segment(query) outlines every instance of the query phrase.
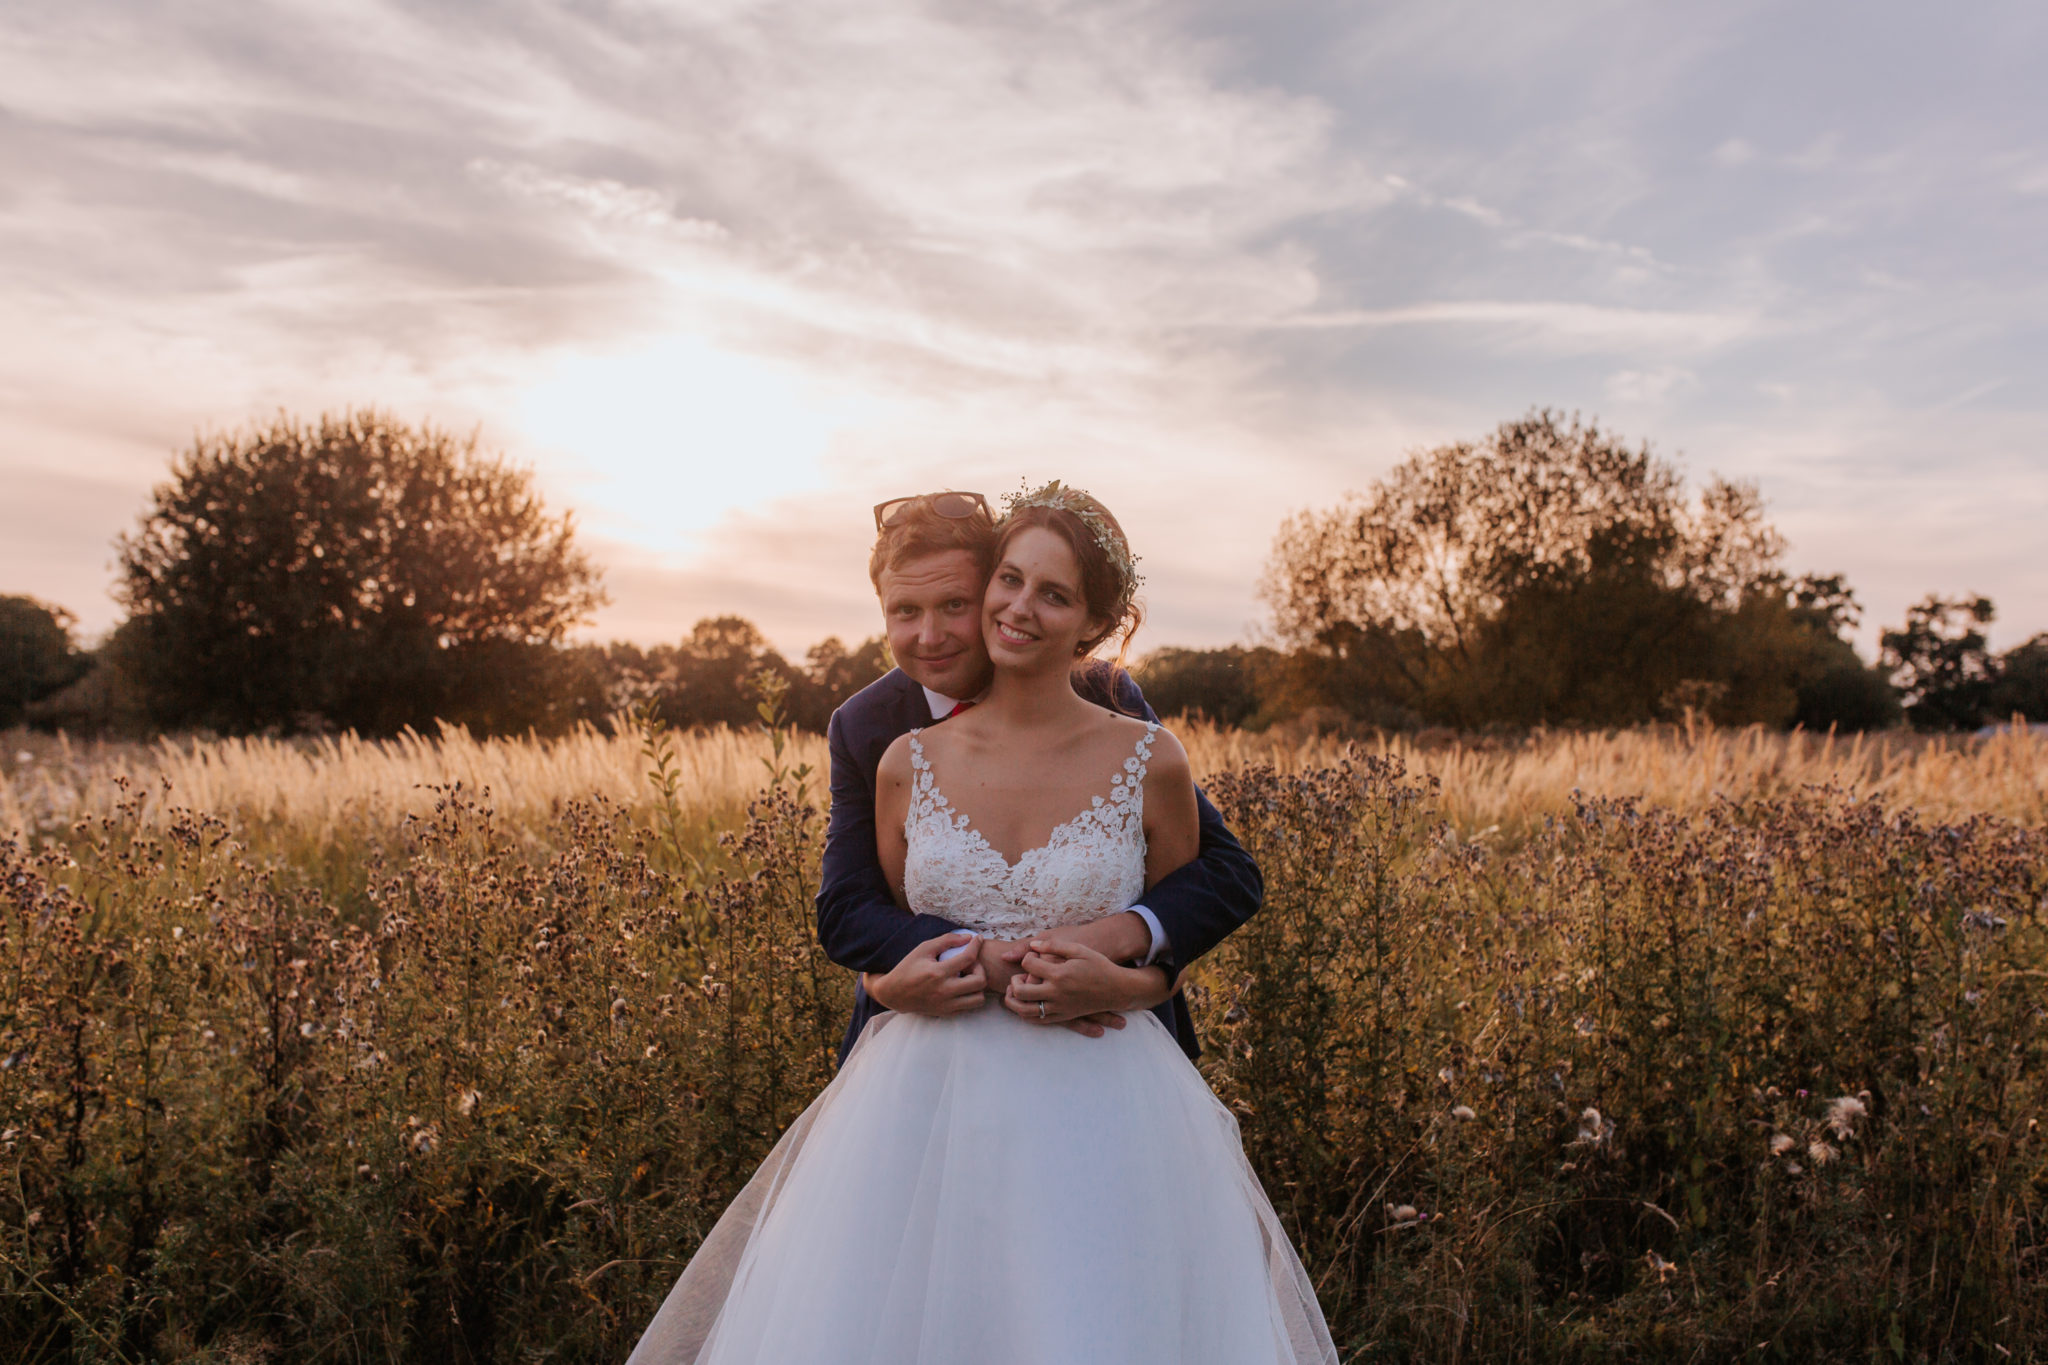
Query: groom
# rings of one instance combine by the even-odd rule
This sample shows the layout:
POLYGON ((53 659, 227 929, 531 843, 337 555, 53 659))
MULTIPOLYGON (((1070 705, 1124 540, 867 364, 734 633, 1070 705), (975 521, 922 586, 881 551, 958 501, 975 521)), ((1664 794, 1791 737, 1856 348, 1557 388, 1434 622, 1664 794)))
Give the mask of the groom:
MULTIPOLYGON (((912 728, 941 723, 984 693, 993 674, 981 633, 981 606, 997 536, 985 499, 978 494, 947 492, 894 500, 876 507, 878 537, 869 562, 896 668, 840 706, 829 722, 831 813, 816 910, 821 944, 834 961, 862 975, 840 1057, 842 1063, 870 1018, 885 1009, 935 1016, 981 1007, 984 992, 1003 993, 1024 957, 1023 945, 982 939, 972 954, 947 952, 969 940, 961 927, 935 915, 908 915, 896 904, 878 860, 874 821, 876 769, 889 744, 912 728)), ((1206 797, 1198 794, 1201 839, 1198 857, 1148 889, 1139 906, 1038 937, 1082 943, 1117 961, 1163 966, 1170 980, 1257 911, 1263 892, 1262 876, 1206 797)), ((1029 989, 1047 1024, 1061 1024, 1093 1036, 1124 1023, 1108 1002, 1089 1000, 1054 971, 1029 989)), ((1122 670, 1090 659, 1073 674, 1076 693, 1097 704, 1157 721, 1134 681, 1122 670)), ((1185 998, 1179 992, 1155 1010, 1192 1060, 1200 1050, 1185 998)))

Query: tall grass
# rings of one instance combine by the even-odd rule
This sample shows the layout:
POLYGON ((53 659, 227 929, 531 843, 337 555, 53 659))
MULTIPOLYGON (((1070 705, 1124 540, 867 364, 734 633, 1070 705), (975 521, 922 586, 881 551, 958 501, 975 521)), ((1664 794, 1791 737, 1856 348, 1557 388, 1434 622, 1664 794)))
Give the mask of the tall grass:
MULTIPOLYGON (((651 802, 639 732, 623 723, 608 733, 587 725, 557 739, 478 739, 456 726, 429 737, 408 732, 392 740, 366 740, 350 735, 304 740, 249 738, 214 740, 167 738, 150 745, 81 743, 14 730, 0 737, 10 757, 0 781, 0 829, 54 831, 83 815, 105 814, 120 800, 118 778, 141 795, 143 818, 162 821, 175 808, 235 816, 238 820, 318 831, 383 826, 436 809, 439 788, 456 784, 473 796, 484 796, 501 820, 543 823, 570 802, 601 798, 624 808, 643 809, 651 802)), ((763 734, 716 728, 678 737, 673 745, 680 788, 700 811, 735 815, 758 790, 771 741, 763 734)), ((789 737, 798 758, 818 766, 826 761, 823 738, 798 733, 789 737)))
MULTIPOLYGON (((1310 740, 1265 763, 1244 736, 1194 733, 1211 792, 1267 871, 1267 907, 1191 975, 1207 1070, 1306 1260, 1347 1360, 2008 1360, 2048 1355, 2048 830, 1996 814, 1932 816, 1846 790, 1942 773, 1958 800, 1966 772, 2038 772, 2039 753, 2020 745, 1834 752, 1706 733, 1342 752, 1310 740), (1642 783, 1676 764, 1665 752, 1712 756, 1753 788, 1659 805, 1587 793, 1600 761, 1642 783), (1546 772, 1540 806, 1453 795, 1405 757, 1476 773, 1546 772), (1521 811, 1514 839, 1473 821, 1521 811)), ((552 761, 541 746, 199 746, 218 781, 204 810, 139 779, 193 747, 73 757, 130 768, 129 793, 81 790, 71 826, 0 839, 0 1340, 21 1360, 619 1360, 725 1202, 826 1076, 851 983, 817 953, 809 917, 822 819, 802 785, 812 742, 728 736, 575 739, 552 761), (344 905, 302 870, 258 773, 350 777, 342 796, 275 798, 359 832, 360 901, 344 905), (583 799, 544 782, 594 753, 638 785, 583 799), (440 752, 504 765, 457 788, 432 769, 440 752), (703 782, 655 795, 649 767, 703 782)))
MULTIPOLYGON (((111 810, 120 777, 142 794, 145 818, 156 819, 175 806, 303 832, 373 830, 434 808, 436 787, 452 783, 487 799, 502 820, 542 823, 570 802, 601 796, 625 809, 644 810, 649 801, 639 741, 629 725, 607 733, 587 726, 554 740, 479 740, 458 729, 377 742, 347 736, 309 741, 167 739, 152 745, 96 745, 14 731, 0 736, 0 832, 56 832, 78 817, 111 810)), ((1387 736, 1358 746, 1438 781, 1442 814, 1466 836, 1491 827, 1518 837, 1571 810, 1575 795, 1639 798, 1668 809, 1695 813, 1721 800, 1778 797, 1821 786, 1890 802, 1944 820, 1982 812, 2029 824, 2048 823, 2048 736, 2013 729, 1980 741, 1896 734, 1837 736, 1698 726, 1622 732, 1541 732, 1511 739, 1387 736)), ((762 734, 717 728, 678 737, 675 748, 680 788, 694 811, 730 822, 758 785, 770 742, 762 734)), ((1325 736, 1246 732, 1197 722, 1177 724, 1201 781, 1257 763, 1287 772, 1330 766, 1346 752, 1346 742, 1325 736)), ((828 760, 821 737, 790 735, 792 757, 822 771, 828 760)))
POLYGON ((2048 1357, 2048 836, 1983 815, 1945 824, 1830 792, 1722 803, 1689 816, 1627 800, 1587 799, 1506 855, 1449 837, 1430 780, 1410 777, 1396 758, 1362 757, 1290 776, 1256 768, 1218 778, 1216 795, 1268 872, 1268 906, 1199 969, 1210 1081, 1241 1115, 1247 1146, 1305 1254, 1351 1358, 1418 1360, 2004 1360, 2048 1357))
MULTIPOLYGON (((1522 835, 1573 809, 1578 796, 1638 798, 1666 809, 1697 813, 1725 800, 1772 798, 1827 787, 1855 797, 1873 797, 1944 820, 1984 812, 2027 824, 2048 824, 2048 735, 2011 728, 1981 739, 1892 733, 1841 735, 1691 725, 1614 732, 1544 731, 1513 737, 1388 735, 1356 745, 1360 751, 1398 760, 1406 771, 1436 779, 1442 815, 1465 834, 1491 828, 1522 835)), ((1295 738, 1197 725, 1184 732, 1199 773, 1205 776, 1263 763, 1285 772, 1330 766, 1346 752, 1346 742, 1318 736, 1295 738)))

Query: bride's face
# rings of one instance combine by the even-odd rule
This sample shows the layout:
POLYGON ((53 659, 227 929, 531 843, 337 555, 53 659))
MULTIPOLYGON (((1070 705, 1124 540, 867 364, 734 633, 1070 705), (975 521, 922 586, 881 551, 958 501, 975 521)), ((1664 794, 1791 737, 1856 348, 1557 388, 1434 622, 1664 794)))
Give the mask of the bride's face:
POLYGON ((998 668, 1027 668, 1041 664, 1069 667, 1076 656, 1080 642, 1098 633, 1107 623, 1089 612, 1082 592, 1080 567, 1067 543, 1058 534, 1033 526, 1011 537, 989 582, 984 599, 982 617, 983 634, 991 660, 998 668))

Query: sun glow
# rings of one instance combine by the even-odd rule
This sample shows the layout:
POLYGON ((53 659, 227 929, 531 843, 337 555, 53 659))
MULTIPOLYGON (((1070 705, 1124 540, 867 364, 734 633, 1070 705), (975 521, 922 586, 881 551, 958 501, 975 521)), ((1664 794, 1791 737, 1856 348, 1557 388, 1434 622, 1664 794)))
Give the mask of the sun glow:
POLYGON ((837 436, 872 415, 874 401, 831 387, 775 362, 723 351, 696 337, 675 336, 627 353, 565 355, 519 400, 517 425, 531 443, 574 461, 577 501, 601 521, 601 530, 656 550, 681 548, 732 509, 756 506, 827 483, 823 460, 837 436))

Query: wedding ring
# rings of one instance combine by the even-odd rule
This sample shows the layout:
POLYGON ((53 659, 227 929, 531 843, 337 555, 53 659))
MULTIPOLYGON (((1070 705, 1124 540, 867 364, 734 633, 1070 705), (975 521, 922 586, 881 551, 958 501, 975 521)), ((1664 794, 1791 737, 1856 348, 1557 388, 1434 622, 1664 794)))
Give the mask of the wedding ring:
POLYGON ((1042 1001, 1038 1005, 1039 1018, 1043 1020, 1047 1017, 1045 1005, 1042 1001))

